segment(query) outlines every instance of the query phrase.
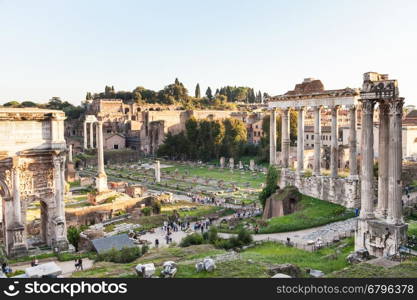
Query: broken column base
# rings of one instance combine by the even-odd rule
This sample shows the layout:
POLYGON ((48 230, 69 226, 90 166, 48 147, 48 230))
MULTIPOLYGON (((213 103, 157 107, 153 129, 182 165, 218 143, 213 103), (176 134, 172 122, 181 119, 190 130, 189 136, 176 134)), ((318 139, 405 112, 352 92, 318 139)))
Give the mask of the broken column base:
POLYGON ((362 249, 366 249, 370 255, 377 257, 382 257, 391 256, 399 253, 399 248, 407 243, 407 224, 402 224, 398 225, 387 223, 387 221, 383 219, 358 219, 358 224, 355 236, 355 251, 362 249))
POLYGON ((107 182, 107 178, 106 174, 102 173, 95 178, 96 188, 99 193, 103 192, 108 190, 107 182))
POLYGON ((28 256, 28 248, 26 244, 18 244, 11 246, 8 253, 8 257, 16 258, 20 257, 24 257, 28 256))

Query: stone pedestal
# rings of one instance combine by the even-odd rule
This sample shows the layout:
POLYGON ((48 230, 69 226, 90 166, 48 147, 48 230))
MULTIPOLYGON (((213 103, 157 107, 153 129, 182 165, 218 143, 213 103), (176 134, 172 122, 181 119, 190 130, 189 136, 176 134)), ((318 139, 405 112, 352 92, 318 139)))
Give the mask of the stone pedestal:
POLYGON ((249 167, 250 171, 254 171, 255 169, 255 164, 254 160, 250 160, 249 167))
POLYGON ((229 160, 229 166, 230 170, 233 170, 234 168, 234 160, 235 159, 231 158, 229 160))
POLYGON ((225 157, 221 157, 220 160, 220 168, 224 168, 225 164, 225 157))
POLYGON ((390 256, 398 253, 399 247, 405 244, 407 239, 407 224, 397 225, 388 223, 384 220, 377 219, 371 220, 359 219, 355 239, 355 250, 363 249, 367 249, 371 256, 372 255, 378 257, 390 256))
POLYGON ((26 241, 24 237, 24 233, 25 227, 21 224, 14 224, 11 228, 7 230, 8 232, 8 236, 12 238, 9 244, 9 248, 7 252, 9 257, 23 257, 28 255, 28 247, 26 241))
POLYGON ((107 177, 105 173, 100 173, 95 179, 96 188, 99 193, 103 192, 108 190, 107 181, 107 177))

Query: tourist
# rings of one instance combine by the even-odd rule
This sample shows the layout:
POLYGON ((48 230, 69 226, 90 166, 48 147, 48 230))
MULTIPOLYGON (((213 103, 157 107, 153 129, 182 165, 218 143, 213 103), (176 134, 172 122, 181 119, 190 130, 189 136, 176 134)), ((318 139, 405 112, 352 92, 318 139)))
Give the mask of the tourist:
POLYGON ((6 275, 12 272, 12 269, 7 265, 8 264, 4 262, 2 265, 2 272, 6 275))
POLYGON ((258 234, 259 232, 259 227, 257 224, 255 227, 255 234, 258 234))
POLYGON ((155 247, 158 248, 159 246, 159 240, 157 239, 155 239, 155 247))

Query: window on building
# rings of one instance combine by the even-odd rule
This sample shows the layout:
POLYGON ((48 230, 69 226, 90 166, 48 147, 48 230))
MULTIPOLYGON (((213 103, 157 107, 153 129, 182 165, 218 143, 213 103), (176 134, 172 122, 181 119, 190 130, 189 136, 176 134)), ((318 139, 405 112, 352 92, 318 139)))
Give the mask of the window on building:
POLYGON ((119 149, 119 145, 118 144, 114 144, 113 147, 113 149, 119 149))

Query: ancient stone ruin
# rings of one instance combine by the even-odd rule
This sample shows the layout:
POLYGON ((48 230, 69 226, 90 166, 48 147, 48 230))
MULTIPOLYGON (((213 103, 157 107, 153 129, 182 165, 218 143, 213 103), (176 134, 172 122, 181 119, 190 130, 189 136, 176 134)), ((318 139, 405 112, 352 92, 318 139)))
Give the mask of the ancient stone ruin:
POLYGON ((296 187, 292 186, 288 186, 283 189, 279 189, 266 200, 265 206, 263 214, 263 218, 266 219, 287 215, 295 212, 298 208, 298 204, 301 199, 301 195, 296 187))
POLYGON ((41 237, 44 243, 51 247, 55 251, 62 251, 68 249, 68 242, 66 236, 66 225, 64 209, 64 199, 66 143, 64 137, 64 126, 65 114, 61 111, 38 109, 0 108, 0 197, 2 201, 3 232, 6 254, 11 257, 28 255, 28 247, 26 225, 26 208, 34 201, 40 201, 41 219, 41 237))
POLYGON ((403 220, 402 203, 402 183, 401 179, 402 161, 402 118, 404 99, 399 97, 397 81, 389 79, 388 75, 369 72, 364 74, 362 89, 354 89, 324 90, 323 85, 316 80, 307 79, 292 91, 269 99, 268 106, 271 111, 270 134, 270 162, 273 166, 278 164, 276 152, 276 110, 280 108, 282 116, 281 186, 294 185, 299 188, 301 193, 349 207, 361 207, 355 241, 355 250, 366 248, 371 255, 380 257, 393 255, 398 253, 400 246, 405 244, 407 227, 403 220), (339 177, 338 132, 338 111, 341 106, 347 106, 350 112, 349 161, 350 176, 346 178, 339 177), (314 153, 313 176, 304 176, 304 113, 307 107, 313 107, 315 116, 314 131, 314 153), (332 116, 331 131, 330 176, 321 176, 321 109, 325 106, 330 107, 332 116), (297 165, 295 173, 289 169, 289 109, 298 110, 297 165), (378 194, 377 207, 373 206, 376 199, 373 173, 374 157, 374 138, 373 134, 374 108, 378 103, 380 112, 379 143, 378 194), (361 154, 361 177, 358 176, 358 162, 356 134, 356 106, 360 106, 362 125, 361 154))

